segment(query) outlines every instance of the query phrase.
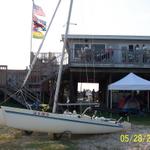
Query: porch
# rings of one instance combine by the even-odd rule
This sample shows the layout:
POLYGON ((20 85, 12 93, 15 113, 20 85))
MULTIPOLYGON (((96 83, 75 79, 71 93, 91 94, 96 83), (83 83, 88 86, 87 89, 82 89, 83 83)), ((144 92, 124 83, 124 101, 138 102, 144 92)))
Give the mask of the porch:
POLYGON ((87 48, 87 49, 82 50, 71 51, 71 54, 69 60, 71 66, 80 67, 80 66, 83 67, 128 67, 149 68, 150 66, 150 49, 143 50, 143 49, 134 50, 122 49, 102 49, 98 51, 95 51, 91 49, 87 48))

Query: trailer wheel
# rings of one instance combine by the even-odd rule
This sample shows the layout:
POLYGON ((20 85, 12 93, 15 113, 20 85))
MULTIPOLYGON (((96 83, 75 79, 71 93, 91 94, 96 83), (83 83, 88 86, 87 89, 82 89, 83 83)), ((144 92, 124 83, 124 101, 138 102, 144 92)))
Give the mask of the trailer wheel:
POLYGON ((27 137, 28 136, 32 135, 33 131, 29 131, 25 130, 24 132, 23 130, 23 135, 24 133, 27 137))
POLYGON ((53 139, 56 140, 57 140, 61 139, 62 135, 63 134, 55 133, 53 135, 53 139))
POLYGON ((70 131, 66 131, 62 133, 62 137, 67 139, 71 139, 72 133, 70 131))

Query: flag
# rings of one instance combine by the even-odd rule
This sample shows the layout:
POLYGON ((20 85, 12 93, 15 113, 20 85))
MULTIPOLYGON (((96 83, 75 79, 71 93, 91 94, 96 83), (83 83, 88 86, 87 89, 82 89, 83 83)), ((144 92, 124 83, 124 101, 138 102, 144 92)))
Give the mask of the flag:
POLYGON ((37 31, 41 30, 39 31, 43 30, 41 31, 46 31, 46 21, 44 21, 40 19, 39 19, 35 16, 33 16, 33 31, 37 31))
POLYGON ((38 19, 34 14, 33 17, 33 21, 38 21, 38 19))
POLYGON ((44 35, 43 33, 38 31, 36 31, 32 32, 33 39, 34 38, 39 39, 43 39, 44 35))
POLYGON ((33 29, 32 33, 32 37, 38 39, 43 39, 44 35, 44 31, 46 31, 46 21, 43 20, 38 18, 36 15, 43 16, 45 16, 45 14, 40 6, 34 4, 33 7, 33 16, 32 20, 33 22, 33 26, 32 31, 33 29))
POLYGON ((39 19, 38 18, 39 23, 44 24, 42 25, 46 26, 46 21, 39 19))
POLYGON ((46 31, 46 21, 39 19, 38 18, 38 23, 42 26, 42 30, 45 31, 46 31))
POLYGON ((37 16, 33 15, 33 21, 35 21, 42 24, 44 26, 46 26, 46 21, 43 20, 38 18, 37 16))
POLYGON ((35 15, 44 16, 45 16, 45 14, 42 8, 39 6, 35 4, 33 4, 33 11, 35 15))
POLYGON ((34 28, 44 28, 45 26, 44 25, 39 23, 35 21, 33 21, 34 25, 34 28))

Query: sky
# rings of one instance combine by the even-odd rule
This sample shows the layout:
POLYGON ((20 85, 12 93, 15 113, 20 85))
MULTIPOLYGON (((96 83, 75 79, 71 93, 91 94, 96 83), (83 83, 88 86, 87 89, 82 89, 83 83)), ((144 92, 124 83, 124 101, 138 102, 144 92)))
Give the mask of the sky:
MULTIPOLYGON (((150 0, 74 0, 71 18, 71 22, 78 25, 70 25, 69 33, 71 34, 110 35, 146 35, 150 36, 150 0)), ((29 64, 31 41, 31 32, 32 10, 32 0, 23 0, 25 1, 16 0, 10 1, 6 0, 1 2, 0 9, 0 25, 1 29, 0 33, 0 65, 8 65, 8 69, 25 69, 29 64)), ((60 7, 44 43, 41 52, 57 52, 62 50, 61 34, 64 34, 65 30, 65 26, 67 18, 70 0, 62 0, 60 7)), ((45 17, 41 17, 41 19, 45 20, 49 23, 55 8, 58 0, 34 0, 36 4, 42 7, 46 15, 45 17)), ((32 39, 32 51, 36 52, 42 40, 32 39)))

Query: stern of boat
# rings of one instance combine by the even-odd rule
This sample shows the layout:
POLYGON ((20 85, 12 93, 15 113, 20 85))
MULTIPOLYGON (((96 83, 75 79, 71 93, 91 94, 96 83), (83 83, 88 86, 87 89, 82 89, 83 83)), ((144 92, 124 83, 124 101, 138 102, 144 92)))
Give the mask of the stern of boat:
POLYGON ((125 121, 121 123, 123 127, 123 131, 127 131, 131 130, 131 123, 126 121, 125 121))

